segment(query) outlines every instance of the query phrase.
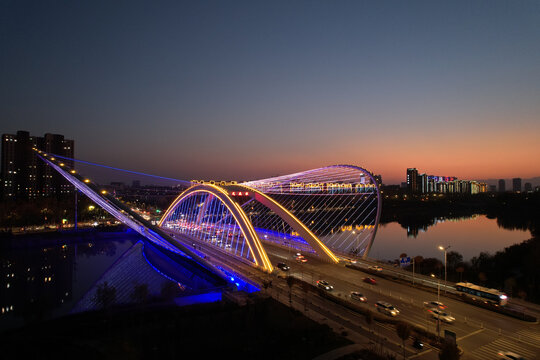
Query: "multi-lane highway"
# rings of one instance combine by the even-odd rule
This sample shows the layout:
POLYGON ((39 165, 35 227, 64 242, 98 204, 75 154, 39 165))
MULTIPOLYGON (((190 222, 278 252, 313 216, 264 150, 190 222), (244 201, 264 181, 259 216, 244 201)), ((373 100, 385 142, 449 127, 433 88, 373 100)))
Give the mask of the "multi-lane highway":
MULTIPOLYGON (((430 291, 412 286, 404 282, 396 282, 366 271, 370 262, 360 262, 356 264, 361 270, 345 267, 346 262, 338 264, 331 264, 305 254, 307 263, 296 261, 296 251, 279 247, 266 243, 265 248, 273 264, 283 262, 290 266, 290 270, 286 272, 276 269, 274 274, 269 276, 259 272, 248 264, 233 260, 227 251, 206 243, 199 243, 192 239, 184 239, 189 246, 195 244, 211 259, 242 273, 256 281, 278 275, 292 276, 314 285, 319 280, 323 279, 333 285, 333 294, 376 311, 375 303, 380 300, 390 303, 400 311, 398 318, 437 334, 437 319, 429 312, 430 306, 426 306, 425 302, 440 300, 448 307, 444 310, 456 319, 450 323, 440 321, 440 334, 444 337, 444 329, 455 333, 458 344, 464 351, 462 359, 497 359, 499 351, 511 351, 520 355, 527 359, 540 359, 540 326, 536 323, 527 322, 472 305, 444 296, 442 289, 438 297, 436 288, 430 291), (351 291, 359 291, 367 297, 367 302, 362 303, 350 298, 351 291), (373 277, 376 281, 375 285, 364 282, 364 277, 373 277)), ((304 298, 308 295, 303 291, 295 289, 293 294, 296 299, 315 310, 322 312, 326 318, 334 318, 333 321, 342 321, 344 326, 350 331, 355 331, 365 336, 372 336, 365 323, 364 317, 313 293, 309 295, 309 301, 304 298)), ((407 356, 435 359, 437 352, 427 347, 420 352, 412 347, 410 340, 407 345, 407 356)), ((396 343, 401 342, 390 325, 376 324, 380 334, 396 343)), ((391 266, 387 267, 383 265, 381 274, 396 271, 391 266)), ((288 291, 285 285, 284 291, 288 291)))
MULTIPOLYGON (((290 275, 298 277, 314 284, 319 279, 327 280, 334 288, 331 292, 342 297, 348 297, 351 291, 358 291, 364 294, 368 300, 363 306, 372 307, 376 301, 381 300, 391 303, 400 311, 399 318, 416 325, 421 326, 433 332, 437 333, 437 321, 428 310, 424 302, 438 300, 437 291, 426 291, 399 282, 395 282, 373 274, 345 267, 343 264, 335 265, 321 262, 315 258, 308 257, 307 263, 297 263, 289 251, 278 248, 266 246, 272 260, 285 262, 291 266, 290 275), (362 281, 366 277, 373 277, 376 281, 375 286, 362 281)), ((497 351, 512 351, 521 355, 528 359, 537 359, 540 352, 540 328, 538 324, 523 321, 485 309, 480 308, 454 299, 445 297, 442 290, 439 295, 439 300, 448 307, 445 311, 456 319, 451 324, 440 321, 440 333, 444 336, 444 329, 455 332, 458 343, 465 351, 464 358, 478 359, 497 358, 497 351)), ((359 267, 367 268, 369 263, 359 263, 359 267)), ((383 267, 382 272, 393 271, 391 267, 387 268, 383 267)))

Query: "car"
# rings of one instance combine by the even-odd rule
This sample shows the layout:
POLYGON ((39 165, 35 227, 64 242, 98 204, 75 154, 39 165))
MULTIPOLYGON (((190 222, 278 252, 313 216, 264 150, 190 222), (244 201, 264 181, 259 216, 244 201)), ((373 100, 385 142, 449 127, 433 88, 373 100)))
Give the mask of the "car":
POLYGON ((413 347, 417 349, 422 350, 424 346, 423 342, 418 338, 414 338, 413 345, 413 347))
POLYGON ((506 351, 499 351, 498 353, 498 357, 499 359, 514 360, 526 360, 526 359, 519 355, 515 353, 506 351))
POLYGON ((304 263, 307 262, 307 259, 302 255, 299 256, 297 256, 296 259, 298 262, 304 263))
POLYGON ((373 278, 366 277, 362 279, 364 280, 363 281, 370 284, 374 284, 372 285, 376 284, 376 280, 373 278))
POLYGON ((362 302, 366 302, 367 300, 367 298, 361 293, 356 291, 352 291, 350 294, 350 297, 353 299, 358 300, 362 302))
POLYGON ((378 311, 382 313, 386 314, 390 316, 396 316, 399 314, 399 310, 389 303, 382 301, 377 301, 375 305, 376 306, 378 311))
POLYGON ((382 267, 375 265, 371 266, 369 266, 368 269, 380 272, 381 271, 383 270, 382 267))
POLYGON ((318 280, 317 282, 317 286, 324 289, 328 291, 333 290, 333 286, 329 284, 326 280, 318 280))
POLYGON ((277 267, 283 271, 286 271, 290 270, 290 267, 284 263, 279 263, 278 262, 277 267))
POLYGON ((428 310, 433 318, 441 320, 447 323, 451 323, 456 320, 455 319, 455 318, 441 310, 437 308, 432 308, 428 310))
POLYGON ((424 302, 424 305, 427 307, 435 307, 440 309, 443 310, 447 308, 448 307, 441 302, 437 301, 427 301, 429 302, 424 302))

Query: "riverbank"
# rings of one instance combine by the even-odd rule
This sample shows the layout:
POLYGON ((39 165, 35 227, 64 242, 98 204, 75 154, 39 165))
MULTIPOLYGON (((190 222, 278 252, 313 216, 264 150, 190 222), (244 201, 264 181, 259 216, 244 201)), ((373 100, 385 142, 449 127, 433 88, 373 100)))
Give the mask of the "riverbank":
POLYGON ((22 248, 35 245, 44 246, 55 246, 60 245, 66 242, 72 243, 85 242, 101 239, 113 239, 121 235, 125 238, 133 237, 134 239, 141 236, 123 225, 114 225, 112 226, 103 226, 74 229, 36 231, 15 233, 5 232, 0 233, 0 249, 9 249, 22 248))

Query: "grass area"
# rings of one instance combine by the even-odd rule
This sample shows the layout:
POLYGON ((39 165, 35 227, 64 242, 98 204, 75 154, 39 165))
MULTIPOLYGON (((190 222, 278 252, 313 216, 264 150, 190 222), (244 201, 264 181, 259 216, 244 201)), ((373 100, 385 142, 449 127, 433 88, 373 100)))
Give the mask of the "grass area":
POLYGON ((299 312, 269 298, 252 298, 245 307, 226 301, 209 304, 202 304, 184 307, 164 306, 117 308, 108 310, 78 314, 29 326, 1 334, 0 341, 3 359, 69 359, 89 359, 216 358, 232 357, 243 359, 309 359, 336 348, 350 344, 350 341, 333 332, 328 326, 316 323, 299 312))

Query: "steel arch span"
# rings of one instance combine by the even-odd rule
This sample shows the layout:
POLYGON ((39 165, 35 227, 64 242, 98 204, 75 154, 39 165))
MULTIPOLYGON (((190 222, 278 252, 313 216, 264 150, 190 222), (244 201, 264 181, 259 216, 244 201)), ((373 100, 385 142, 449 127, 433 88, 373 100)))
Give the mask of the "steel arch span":
POLYGON ((226 251, 233 255, 248 261, 266 271, 271 272, 273 267, 264 248, 248 217, 236 201, 221 187, 211 184, 201 184, 190 187, 177 197, 162 216, 158 226, 210 243, 226 251))
MULTIPOLYGON (((300 222, 306 225, 315 236, 334 252, 345 256, 360 257, 367 257, 375 238, 380 218, 382 204, 379 186, 374 176, 364 168, 351 165, 333 165, 325 167, 266 179, 245 182, 241 184, 257 190, 270 197, 298 218, 300 222)), ((265 229, 269 233, 263 236, 264 240, 300 249, 303 236, 278 218, 273 211, 270 211, 253 202, 247 202, 243 206, 250 217, 256 229, 265 229)))

